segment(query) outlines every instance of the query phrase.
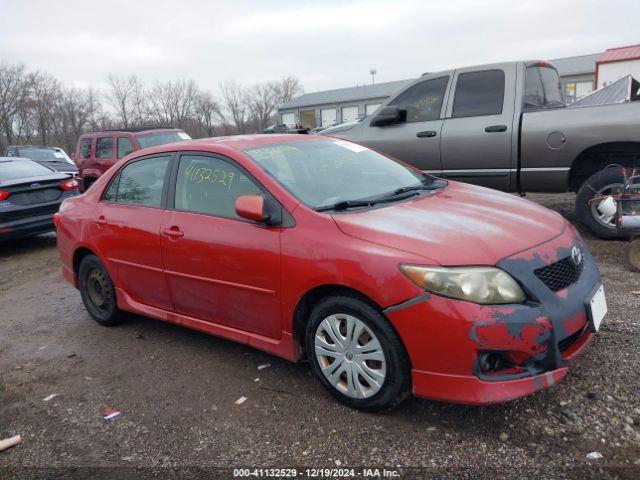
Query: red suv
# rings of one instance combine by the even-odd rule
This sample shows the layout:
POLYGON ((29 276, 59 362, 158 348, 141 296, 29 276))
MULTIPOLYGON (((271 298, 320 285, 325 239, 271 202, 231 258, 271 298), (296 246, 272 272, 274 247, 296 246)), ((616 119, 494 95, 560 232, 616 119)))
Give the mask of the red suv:
POLYGON ((133 152, 142 149, 164 144, 191 139, 189 135, 180 129, 164 129, 137 129, 109 130, 85 134, 79 138, 75 158, 78 169, 81 191, 87 190, 97 179, 120 159, 133 152))
POLYGON ((291 135, 260 135, 197 140, 139 151, 103 175, 86 194, 63 202, 57 221, 58 243, 65 277, 76 286, 90 315, 101 325, 114 325, 123 319, 123 311, 145 315, 241 342, 293 361, 307 357, 317 377, 338 399, 351 406, 374 411, 395 405, 410 392, 425 398, 475 404, 488 404, 510 400, 553 385, 567 374, 567 364, 590 340, 607 310, 599 270, 577 231, 558 214, 515 196, 476 186, 438 179, 358 144, 327 137, 291 135))

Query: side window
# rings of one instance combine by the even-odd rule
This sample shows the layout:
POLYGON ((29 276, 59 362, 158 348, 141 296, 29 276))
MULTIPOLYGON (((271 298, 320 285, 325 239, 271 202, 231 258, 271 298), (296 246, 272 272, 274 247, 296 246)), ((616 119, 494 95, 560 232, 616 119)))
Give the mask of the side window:
POLYGON ((117 158, 120 159, 134 151, 133 145, 129 139, 125 137, 119 137, 117 140, 117 158))
POLYGON ((80 148, 80 155, 82 159, 90 158, 91 154, 91 145, 92 139, 90 138, 86 138, 82 140, 80 148))
POLYGON ((113 138, 111 137, 96 138, 96 158, 103 159, 113 159, 113 138))
POLYGON ((162 202, 162 194, 166 170, 171 156, 162 156, 143 159, 128 164, 120 171, 103 196, 102 200, 125 204, 153 207, 160 207, 162 202))
POLYGON ((180 158, 175 194, 175 209, 235 219, 239 218, 235 212, 235 200, 242 195, 254 195, 263 193, 256 184, 231 163, 212 157, 193 155, 185 155, 180 158))
POLYGON ((497 115, 502 113, 505 83, 505 76, 503 70, 490 70, 486 71, 474 72, 460 74, 457 80, 452 115, 454 118, 490 115, 497 115))
POLYGON ((115 202, 117 198, 117 194, 120 178, 120 174, 117 174, 105 192, 102 199, 104 201, 111 202, 115 202))
POLYGON ((396 106, 407 110, 407 123, 434 120, 439 118, 445 92, 449 77, 445 76, 420 82, 401 93, 398 97, 388 104, 390 106, 396 106))

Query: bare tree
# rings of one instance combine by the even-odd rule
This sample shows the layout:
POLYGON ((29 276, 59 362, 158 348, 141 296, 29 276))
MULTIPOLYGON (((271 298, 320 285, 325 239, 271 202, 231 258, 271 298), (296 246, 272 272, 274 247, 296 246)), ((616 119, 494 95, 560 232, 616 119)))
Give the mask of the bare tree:
POLYGON ((225 81, 220 84, 221 99, 223 108, 223 113, 227 120, 227 123, 232 120, 236 133, 242 134, 247 132, 248 110, 248 101, 246 92, 236 81, 225 81))
POLYGON ((173 82, 170 81, 156 84, 150 92, 149 96, 153 121, 160 125, 182 128, 186 128, 190 119, 194 116, 197 98, 199 93, 197 85, 194 80, 181 79, 173 82))
POLYGON ((0 130, 2 131, 4 139, 0 138, 0 146, 4 150, 7 144, 13 143, 15 132, 14 128, 22 109, 26 108, 25 102, 28 97, 28 93, 27 80, 24 66, 20 64, 16 65, 0 64, 0 130))
POLYGON ((47 73, 34 72, 28 76, 28 83, 30 96, 27 101, 32 111, 37 132, 40 144, 47 145, 49 137, 53 135, 53 131, 55 122, 55 106, 61 94, 61 88, 57 79, 47 73))
MULTIPOLYGON (((216 126, 219 121, 223 121, 223 116, 219 105, 211 93, 207 92, 200 92, 197 97, 195 103, 196 127, 207 137, 215 136, 214 135, 217 129, 216 126)), ((198 131, 195 136, 200 136, 198 131)))
POLYGON ((110 87, 110 91, 106 97, 108 101, 115 110, 119 121, 123 128, 128 128, 134 125, 141 125, 147 122, 149 118, 149 108, 145 88, 136 76, 130 76, 125 78, 109 75, 108 80, 110 87))

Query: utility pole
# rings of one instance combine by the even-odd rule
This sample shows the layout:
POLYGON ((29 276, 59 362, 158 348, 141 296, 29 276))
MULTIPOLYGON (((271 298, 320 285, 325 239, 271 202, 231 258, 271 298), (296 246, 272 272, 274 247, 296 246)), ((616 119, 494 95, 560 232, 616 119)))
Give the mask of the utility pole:
POLYGON ((372 78, 372 84, 376 83, 375 82, 375 75, 377 74, 377 70, 375 68, 371 68, 369 72, 372 78))

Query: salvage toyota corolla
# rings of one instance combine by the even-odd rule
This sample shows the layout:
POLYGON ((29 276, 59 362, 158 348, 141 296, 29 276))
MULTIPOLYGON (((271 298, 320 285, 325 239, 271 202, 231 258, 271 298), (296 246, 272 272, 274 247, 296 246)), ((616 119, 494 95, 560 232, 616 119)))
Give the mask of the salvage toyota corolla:
POLYGON ((131 311, 241 342, 296 362, 306 356, 319 380, 337 399, 357 409, 380 410, 397 404, 411 392, 420 397, 471 404, 490 404, 511 400, 555 384, 567 374, 567 362, 586 346, 607 311, 599 270, 576 230, 558 214, 517 197, 475 186, 438 179, 360 145, 326 137, 290 135, 264 135, 187 141, 135 152, 117 163, 83 195, 64 201, 56 220, 64 276, 78 288, 89 314, 101 325, 114 325, 131 311))

